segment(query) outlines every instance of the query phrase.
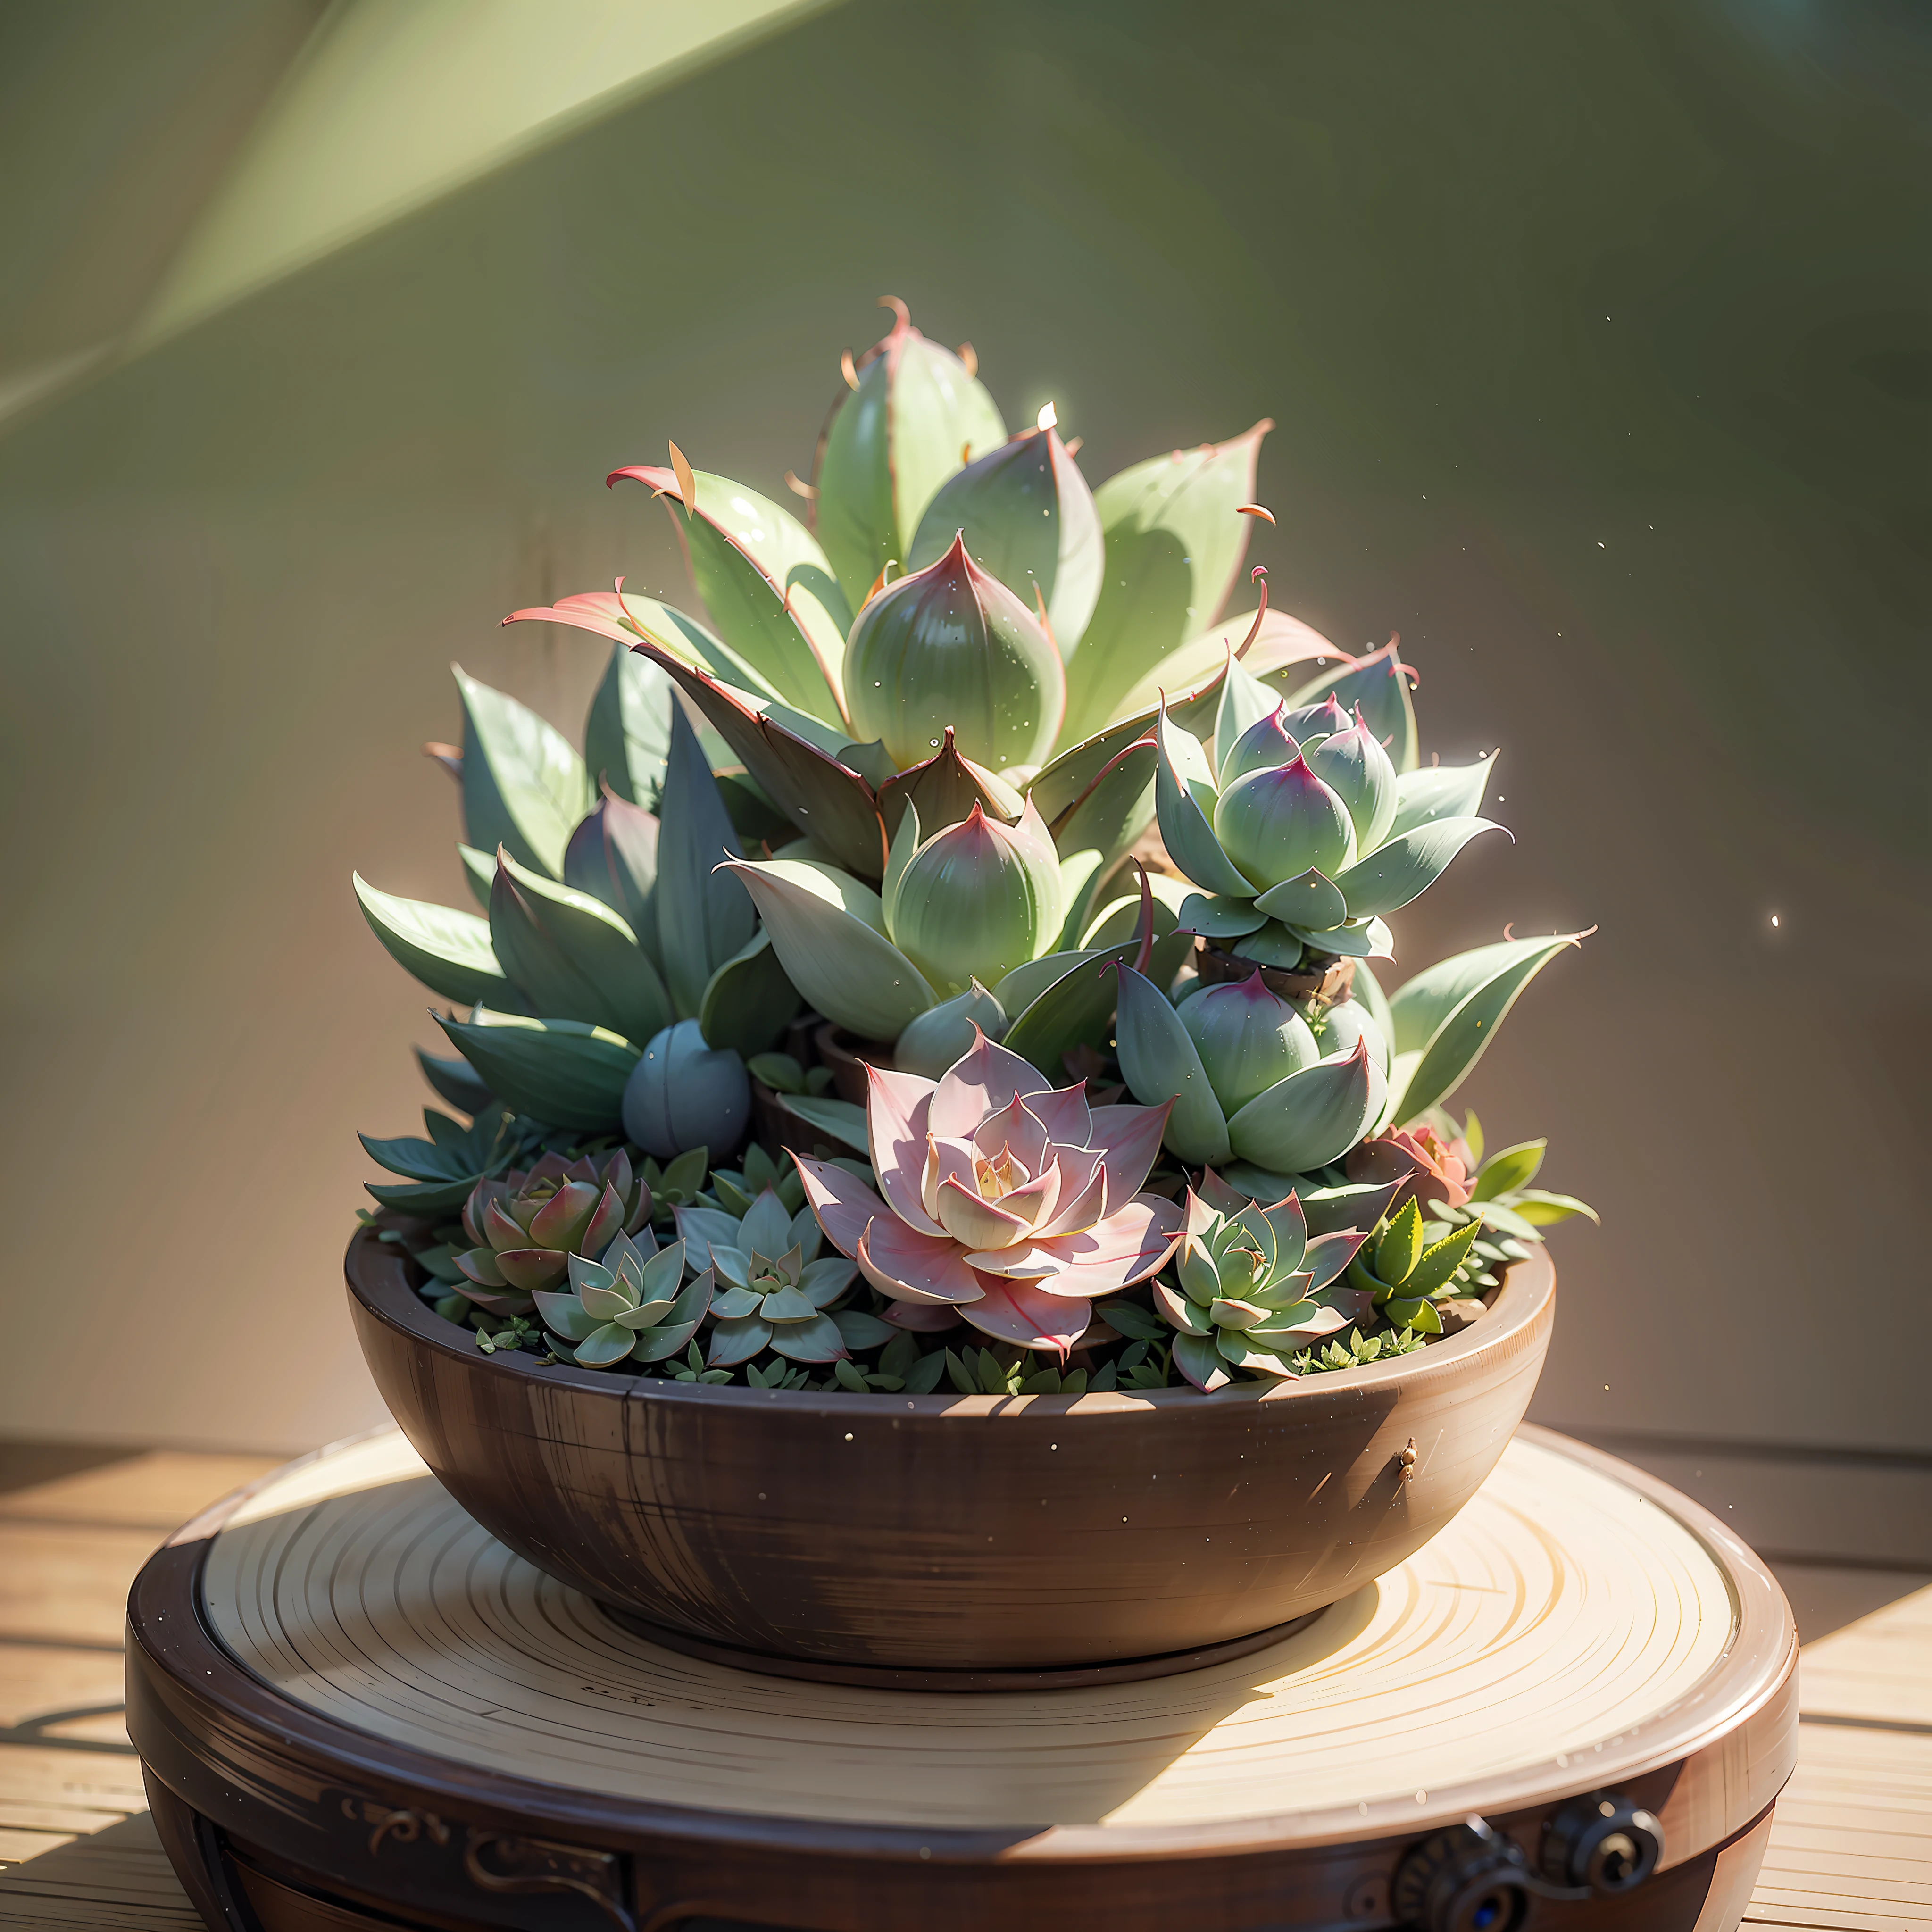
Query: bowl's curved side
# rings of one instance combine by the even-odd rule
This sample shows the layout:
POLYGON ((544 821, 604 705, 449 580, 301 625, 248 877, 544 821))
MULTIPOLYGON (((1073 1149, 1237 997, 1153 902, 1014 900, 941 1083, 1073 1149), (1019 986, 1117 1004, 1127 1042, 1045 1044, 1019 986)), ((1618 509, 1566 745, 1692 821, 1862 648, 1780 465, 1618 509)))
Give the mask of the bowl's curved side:
POLYGON ((409 1288, 400 1261, 364 1234, 351 1245, 347 1270, 360 1340, 384 1399, 418 1451, 466 1510, 539 1568, 658 1624, 746 1650, 843 1663, 956 1670, 1073 1666, 1190 1650, 1270 1628, 1335 1600, 1401 1562, 1451 1520, 1486 1478, 1528 1405, 1554 1324, 1554 1272, 1544 1252, 1512 1268, 1491 1314, 1460 1336, 1384 1366, 1203 1397, 1190 1389, 1067 1399, 815 1395, 628 1380, 480 1353, 472 1337, 433 1315, 409 1288), (1418 1460, 1406 1481, 1397 1458, 1412 1438, 1418 1460))

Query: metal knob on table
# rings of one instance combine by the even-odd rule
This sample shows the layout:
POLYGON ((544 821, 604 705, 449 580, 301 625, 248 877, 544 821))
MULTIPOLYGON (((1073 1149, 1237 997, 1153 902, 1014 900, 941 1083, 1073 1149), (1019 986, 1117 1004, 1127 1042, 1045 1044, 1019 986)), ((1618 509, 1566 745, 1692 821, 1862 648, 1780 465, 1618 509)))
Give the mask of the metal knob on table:
POLYGON ((1514 1842, 1478 1816, 1421 1842, 1406 1854, 1396 1870, 1390 1899, 1398 1922, 1418 1932, 1517 1932, 1527 1919, 1532 1897, 1569 1903, 1625 1895, 1644 1883, 1656 1869, 1663 1850, 1662 1828, 1654 1815, 1614 1793, 1598 1792, 1568 1804, 1545 1828, 1538 1869, 1514 1842))

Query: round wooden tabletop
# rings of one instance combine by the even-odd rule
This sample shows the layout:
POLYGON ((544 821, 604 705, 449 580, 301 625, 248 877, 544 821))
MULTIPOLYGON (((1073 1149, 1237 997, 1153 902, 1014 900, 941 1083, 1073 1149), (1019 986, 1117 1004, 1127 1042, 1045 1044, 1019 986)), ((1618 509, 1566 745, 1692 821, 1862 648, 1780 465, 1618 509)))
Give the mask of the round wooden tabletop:
MULTIPOLYGON (((892 1861, 1188 1862, 1414 1837, 1470 1814, 1526 1814, 1578 1792, 1633 1790, 1664 1820, 1666 1868, 1707 1856, 1764 1815, 1790 1768, 1793 1632, 1780 1594, 1751 1554, 1695 1507, 1620 1465, 1543 1431, 1524 1430, 1474 1502, 1418 1553, 1270 1648, 1174 1677, 1042 1692, 957 1694, 865 1689, 759 1675, 657 1648, 497 1544, 450 1499, 397 1432, 331 1450, 268 1479, 180 1545, 198 1552, 198 1616, 212 1651, 245 1686, 226 1728, 268 1727, 325 1756, 334 1738, 351 1808, 387 1762, 411 1813, 461 1814, 465 1793, 552 1833, 564 1820, 590 1845, 641 1832, 791 1852, 806 1843, 892 1861)), ((174 1690, 220 1696, 218 1666, 169 1658, 151 1622, 144 1655, 174 1690)))

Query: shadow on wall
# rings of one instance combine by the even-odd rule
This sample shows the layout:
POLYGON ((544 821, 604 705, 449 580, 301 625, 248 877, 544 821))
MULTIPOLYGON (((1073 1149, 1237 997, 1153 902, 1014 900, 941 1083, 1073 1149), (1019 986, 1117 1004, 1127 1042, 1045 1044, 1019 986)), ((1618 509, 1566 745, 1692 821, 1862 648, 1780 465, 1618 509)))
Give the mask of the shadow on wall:
POLYGON ((0 444, 0 565, 7 601, 7 1160, 36 1203, 14 1247, 0 1410, 13 1431, 300 1446, 378 1418, 342 1308, 338 1262, 367 1172, 352 1131, 405 1132, 422 1098, 406 1048, 432 1036, 419 994, 368 940, 348 891, 352 866, 396 892, 461 902, 454 794, 417 748, 454 728, 450 658, 572 724, 602 664, 591 639, 496 627, 504 611, 610 580, 682 595, 661 513, 600 488, 608 469, 681 446, 763 490, 807 464, 842 347, 863 346, 888 288, 948 341, 970 337, 1011 421, 1052 397, 1090 475, 1273 415, 1260 489, 1280 521, 1257 547, 1278 602, 1352 649, 1399 630, 1420 676, 1424 746, 1453 761, 1500 742, 1498 812, 1519 842, 1478 848, 1396 934, 1404 966, 1516 928, 1603 930, 1546 974, 1466 1090, 1497 1142, 1550 1132, 1549 1182, 1596 1201, 1606 1225, 1559 1236, 1564 1309, 1538 1414, 1557 1424, 1892 1446, 1928 1443, 1910 1333, 1920 1289, 1891 1229, 1923 1142, 1910 1072, 1932 1048, 1925 760, 1928 314, 1927 123, 1932 40, 1920 14, 1870 0, 1826 11, 1603 3, 1471 19, 1388 8, 988 4, 974 11, 853 0, 305 270, 23 421, 0 444))

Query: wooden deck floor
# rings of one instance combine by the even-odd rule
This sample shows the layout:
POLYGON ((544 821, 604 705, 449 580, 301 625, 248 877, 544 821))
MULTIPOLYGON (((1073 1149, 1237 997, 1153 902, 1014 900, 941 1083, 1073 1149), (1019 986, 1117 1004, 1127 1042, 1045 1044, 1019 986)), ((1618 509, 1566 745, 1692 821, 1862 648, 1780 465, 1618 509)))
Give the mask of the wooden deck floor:
MULTIPOLYGON (((120 1721, 122 1605, 133 1575, 163 1534, 224 1492, 272 1467, 272 1459, 166 1452, 118 1456, 0 1444, 0 1928, 92 1932, 196 1932, 200 1923, 176 1884, 146 1816, 140 1772, 120 1721)), ((1804 1635, 1799 1768, 1780 1804, 1772 1848, 1744 1924, 1758 1932, 1932 1932, 1932 1588, 1912 1588, 1921 1579, 1843 1565, 1797 1563, 1780 1568, 1804 1635)))

